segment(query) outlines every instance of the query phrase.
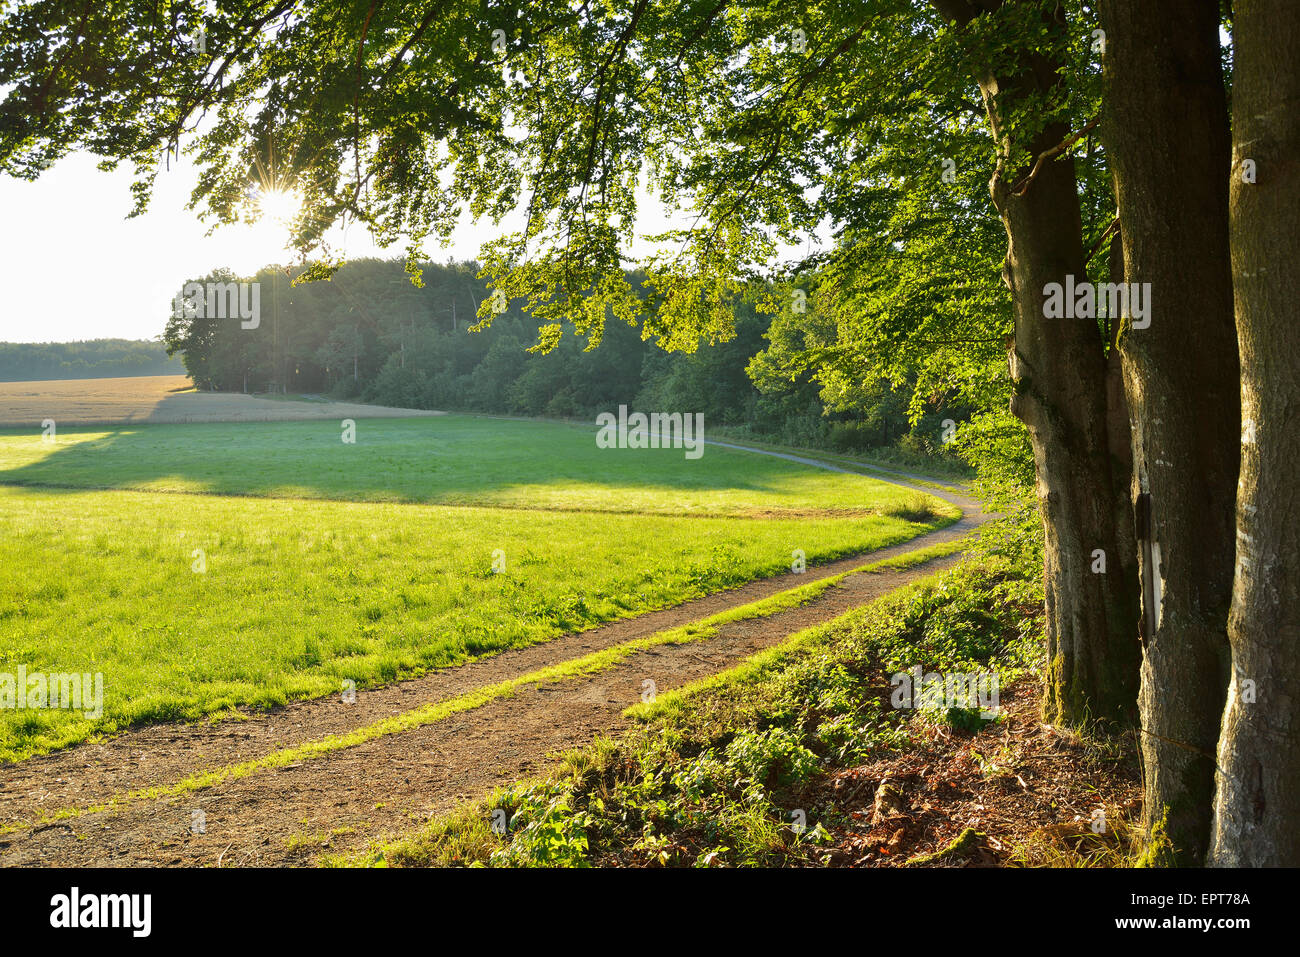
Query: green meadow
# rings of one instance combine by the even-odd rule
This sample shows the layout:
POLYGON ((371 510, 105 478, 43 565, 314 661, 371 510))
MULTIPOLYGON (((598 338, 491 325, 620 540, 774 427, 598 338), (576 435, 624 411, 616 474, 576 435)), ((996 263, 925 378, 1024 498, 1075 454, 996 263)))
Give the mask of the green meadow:
POLYGON ((780 510, 885 510, 909 501, 915 493, 863 477, 840 475, 765 456, 708 445, 700 459, 686 461, 683 449, 598 449, 594 429, 551 423, 450 415, 426 418, 357 420, 355 444, 344 444, 340 424, 333 421, 156 425, 58 430, 55 442, 43 442, 39 430, 0 430, 0 483, 15 484, 437 504, 466 504, 647 513, 722 514, 780 510))
POLYGON ((316 422, 151 426, 63 433, 51 444, 25 431, 0 437, 0 672, 98 672, 104 675, 104 715, 95 721, 68 710, 0 709, 0 760, 14 760, 143 722, 194 718, 240 705, 270 706, 293 699, 338 693, 345 678, 365 687, 674 604, 787 570, 797 548, 813 563, 902 542, 954 519, 957 511, 933 499, 869 479, 711 447, 700 460, 686 461, 680 450, 596 450, 592 433, 564 426, 450 416, 431 419, 358 421, 356 446, 343 445, 333 424, 316 422))

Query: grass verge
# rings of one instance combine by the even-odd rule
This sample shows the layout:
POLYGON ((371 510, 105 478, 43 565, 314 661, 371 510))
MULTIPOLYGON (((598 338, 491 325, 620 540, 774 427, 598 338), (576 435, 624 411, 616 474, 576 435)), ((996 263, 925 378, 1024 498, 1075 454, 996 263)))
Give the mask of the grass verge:
POLYGON ((434 819, 422 832, 354 858, 332 859, 328 863, 400 865, 659 865, 682 866, 826 864, 832 834, 846 825, 844 809, 818 803, 818 786, 836 771, 886 754, 905 752, 927 728, 977 736, 991 733, 997 722, 980 720, 977 708, 935 706, 911 710, 892 707, 889 676, 917 665, 943 673, 987 671, 1007 685, 1026 675, 1039 648, 1041 595, 1035 582, 1001 562, 967 563, 899 591, 829 623, 800 632, 729 671, 662 696, 629 712, 642 722, 619 740, 599 739, 588 748, 566 753, 552 776, 497 789, 487 800, 434 819))

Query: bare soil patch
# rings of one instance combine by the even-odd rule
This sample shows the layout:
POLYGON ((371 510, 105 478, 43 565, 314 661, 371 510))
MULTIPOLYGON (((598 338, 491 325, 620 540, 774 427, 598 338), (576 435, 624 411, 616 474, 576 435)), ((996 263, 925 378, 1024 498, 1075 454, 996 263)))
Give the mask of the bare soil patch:
POLYGON ((189 423, 409 417, 439 415, 445 413, 332 401, 310 401, 233 393, 196 392, 187 375, 170 376, 12 382, 0 382, 0 427, 31 427, 38 430, 45 419, 54 419, 56 427, 80 425, 116 425, 138 423, 189 423))
POLYGON ((848 827, 830 829, 835 842, 827 863, 839 866, 953 866, 962 867, 1057 864, 1060 858, 1123 854, 1141 813, 1141 776, 1131 739, 1113 742, 1114 752, 1105 754, 1072 732, 1041 723, 1041 686, 1026 679, 1004 690, 1000 702, 1005 717, 996 730, 975 735, 933 728, 928 740, 901 753, 832 775, 802 797, 811 804, 834 809, 852 822, 848 827))

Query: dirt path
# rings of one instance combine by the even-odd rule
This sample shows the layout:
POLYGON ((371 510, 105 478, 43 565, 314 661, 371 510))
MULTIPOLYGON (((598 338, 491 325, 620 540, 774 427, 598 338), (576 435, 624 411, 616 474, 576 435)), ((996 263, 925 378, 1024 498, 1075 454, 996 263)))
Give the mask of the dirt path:
POLYGON ((415 709, 703 618, 790 588, 962 536, 986 518, 975 503, 959 494, 942 496, 962 506, 965 518, 953 526, 888 549, 748 585, 713 596, 380 688, 360 690, 351 705, 334 696, 213 723, 155 725, 10 766, 0 772, 0 828, 0 865, 310 865, 323 846, 334 852, 362 849, 370 842, 416 826, 431 814, 546 766, 548 753, 588 743, 597 732, 613 733, 627 726, 621 712, 640 700, 643 680, 651 679, 661 692, 716 673, 810 625, 827 620, 957 560, 949 557, 910 569, 853 573, 812 602, 771 616, 724 624, 712 639, 648 648, 590 676, 519 687, 512 695, 406 730, 178 795, 129 799, 113 808, 51 821, 61 810, 92 808, 141 789, 171 785, 196 772, 229 766, 355 730, 415 709), (204 833, 191 833, 194 811, 205 814, 204 833))

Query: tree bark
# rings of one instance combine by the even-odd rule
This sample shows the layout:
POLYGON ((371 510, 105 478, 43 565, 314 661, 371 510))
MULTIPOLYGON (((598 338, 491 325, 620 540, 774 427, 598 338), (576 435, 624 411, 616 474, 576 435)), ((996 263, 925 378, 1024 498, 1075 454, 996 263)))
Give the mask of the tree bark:
MULTIPOLYGON (((1049 102, 1058 91, 1065 65, 1029 50, 1020 54, 1008 70, 976 72, 1001 161, 989 187, 1009 237, 1004 277, 1012 293, 1017 334, 1008 359, 1015 390, 1011 410, 1030 431, 1036 464, 1037 490, 1045 535, 1044 570, 1048 670, 1043 713, 1048 722, 1076 725, 1094 721, 1127 724, 1135 717, 1140 652, 1136 632, 1138 608, 1132 513, 1127 494, 1126 414, 1107 363, 1106 340, 1093 318, 1065 319, 1045 317, 1044 298, 1046 284, 1087 279, 1074 164, 1067 151, 1044 163, 1026 186, 1030 166, 1007 168, 1015 146, 1037 157, 1059 146, 1072 132, 1063 119, 1046 124, 1026 142, 1015 142, 1007 117, 1021 102, 1049 102), (1105 573, 1095 572, 1097 551, 1104 553, 1105 573)), ((1000 5, 994 0, 933 0, 938 11, 958 25, 1000 5)), ((1050 30, 1066 29, 1060 7, 1045 22, 1050 30)))
POLYGON ((1143 329, 1125 322, 1119 341, 1132 424, 1133 494, 1147 496, 1140 562, 1143 601, 1140 705, 1145 782, 1144 813, 1149 834, 1162 819, 1177 862, 1200 865, 1208 848, 1214 784, 1214 756, 1228 683, 1229 653, 1227 622, 1232 590, 1240 422, 1239 373, 1228 238, 1228 179, 1231 145, 1218 35, 1218 0, 1103 0, 1105 114, 1102 130, 1115 183, 1123 238, 1125 279, 1149 286, 1143 329))
POLYGON ((1220 739, 1210 863, 1216 866, 1300 866, 1300 595, 1300 492, 1295 481, 1300 454, 1300 352, 1295 342, 1300 300, 1300 7, 1291 0, 1237 0, 1234 29, 1235 69, 1233 88, 1234 139, 1231 184, 1231 255, 1241 367, 1241 471, 1237 507, 1237 564, 1230 619, 1231 679, 1220 739))

